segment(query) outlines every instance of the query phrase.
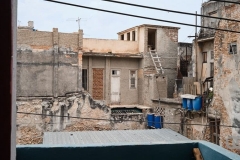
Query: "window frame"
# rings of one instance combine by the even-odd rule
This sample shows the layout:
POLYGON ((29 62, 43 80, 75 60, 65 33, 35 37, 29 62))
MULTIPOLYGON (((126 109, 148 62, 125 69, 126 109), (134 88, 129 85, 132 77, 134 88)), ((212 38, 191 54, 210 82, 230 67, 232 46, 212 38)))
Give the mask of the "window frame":
POLYGON ((207 63, 207 52, 203 52, 202 55, 203 53, 203 63, 207 63))
POLYGON ((212 51, 210 52, 211 56, 211 60, 214 59, 214 51, 212 51))
POLYGON ((132 41, 136 41, 136 32, 134 31, 132 31, 132 41))
POLYGON ((129 70, 129 89, 137 89, 137 76, 138 78, 137 74, 137 70, 129 70), (132 78, 136 78, 135 79, 134 84, 136 86, 132 87, 132 78), (135 72, 135 75, 136 76, 132 77, 131 72, 135 72))
POLYGON ((220 126, 219 128, 220 123, 220 119, 216 119, 216 120, 213 118, 209 118, 210 132, 210 141, 215 144, 219 145, 220 143, 219 144, 220 140, 220 126), (217 129, 217 135, 216 132, 216 127, 217 129), (217 143, 216 140, 216 135, 217 137, 217 143), (217 122, 217 127, 216 125, 217 122))
POLYGON ((236 42, 233 42, 228 44, 228 52, 229 52, 229 54, 239 54, 237 53, 237 43, 236 42), (233 46, 235 46, 236 48, 235 51, 233 50, 233 46), (235 52, 236 51, 236 52, 235 52))
POLYGON ((124 41, 124 34, 123 34, 120 36, 122 41, 123 39, 124 41))
POLYGON ((127 41, 130 41, 131 37, 131 33, 129 31, 127 34, 127 41))

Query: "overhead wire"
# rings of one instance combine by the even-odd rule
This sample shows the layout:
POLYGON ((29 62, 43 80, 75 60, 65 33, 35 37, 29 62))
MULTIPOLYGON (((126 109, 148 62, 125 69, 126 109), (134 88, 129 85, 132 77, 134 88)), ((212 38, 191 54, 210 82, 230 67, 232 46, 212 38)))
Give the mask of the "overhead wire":
MULTIPOLYGON (((38 113, 22 112, 16 112, 19 114, 34 115, 39 116, 54 117, 71 118, 77 119, 90 120, 95 120, 100 121, 98 120, 107 121, 116 121, 123 122, 121 121, 137 122, 149 122, 145 120, 123 120, 111 119, 95 118, 84 117, 70 116, 55 115, 43 114, 38 113)), ((179 123, 165 122, 153 122, 155 123, 170 124, 170 125, 173 124, 181 124, 183 123, 179 123)), ((236 126, 222 125, 217 125, 223 127, 236 128, 240 128, 240 127, 236 126)), ((209 124, 210 125, 198 124, 190 124, 184 123, 184 125, 189 125, 206 126, 212 126, 209 124)), ((211 125, 214 126, 216 125, 211 125)))
POLYGON ((115 3, 126 5, 138 7, 150 9, 156 10, 169 12, 181 14, 196 16, 203 17, 211 18, 215 19, 226 20, 231 21, 240 22, 240 20, 225 18, 219 17, 215 17, 206 15, 198 14, 194 13, 186 12, 179 11, 166 9, 153 7, 142 5, 131 3, 122 2, 113 0, 101 0, 103 1, 115 3))
POLYGON ((189 26, 203 28, 217 30, 231 32, 236 33, 240 33, 240 31, 236 31, 224 29, 215 28, 211 27, 207 27, 199 25, 190 24, 186 23, 178 22, 166 20, 161 19, 153 18, 142 16, 130 14, 119 12, 113 11, 102 9, 90 7, 85 6, 81 5, 74 4, 63 2, 52 0, 44 0, 49 2, 56 3, 66 5, 77 7, 93 10, 104 12, 115 14, 127 16, 138 18, 146 19, 151 20, 163 22, 175 24, 189 26))

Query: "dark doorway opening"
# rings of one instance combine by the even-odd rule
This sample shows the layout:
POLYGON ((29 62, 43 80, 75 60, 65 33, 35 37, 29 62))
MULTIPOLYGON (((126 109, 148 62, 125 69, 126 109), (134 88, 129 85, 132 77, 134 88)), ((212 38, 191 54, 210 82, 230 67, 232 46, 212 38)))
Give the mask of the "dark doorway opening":
POLYGON ((82 69, 82 87, 85 89, 83 90, 87 90, 87 69, 82 69))
POLYGON ((156 29, 148 29, 148 48, 151 50, 155 50, 156 48, 156 29))

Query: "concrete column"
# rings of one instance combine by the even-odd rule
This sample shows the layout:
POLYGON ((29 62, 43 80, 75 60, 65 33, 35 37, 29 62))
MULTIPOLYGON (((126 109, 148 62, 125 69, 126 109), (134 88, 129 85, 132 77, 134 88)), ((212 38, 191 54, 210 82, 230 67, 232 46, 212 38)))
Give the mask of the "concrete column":
POLYGON ((54 59, 53 64, 53 93, 54 97, 58 97, 58 65, 59 61, 58 48, 58 28, 53 28, 53 49, 54 47, 53 54, 53 61, 54 59))
POLYGON ((80 30, 78 31, 79 35, 79 40, 78 45, 79 43, 78 59, 78 84, 77 91, 81 91, 82 89, 82 59, 83 51, 82 53, 83 43, 83 30, 80 30))
POLYGON ((82 51, 79 51, 78 54, 78 82, 77 80, 78 84, 77 83, 78 87, 77 85, 77 91, 81 91, 82 89, 82 55, 83 55, 82 51))
POLYGON ((110 104, 111 99, 110 98, 110 83, 111 85, 110 81, 111 75, 110 77, 111 73, 111 59, 110 57, 106 57, 105 70, 105 80, 104 84, 105 88, 105 100, 106 100, 105 104, 110 104))
POLYGON ((89 77, 88 75, 89 79, 88 77, 89 91, 89 92, 92 96, 93 91, 92 93, 93 85, 93 77, 92 62, 92 57, 89 57, 89 61, 88 66, 89 64, 88 69, 88 73, 89 77))

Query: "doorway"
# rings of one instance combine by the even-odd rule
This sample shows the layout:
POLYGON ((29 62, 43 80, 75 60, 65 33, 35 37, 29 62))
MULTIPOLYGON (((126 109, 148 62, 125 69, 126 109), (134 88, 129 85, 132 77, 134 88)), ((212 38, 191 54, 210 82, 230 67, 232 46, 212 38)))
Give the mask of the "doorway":
POLYGON ((148 29, 148 49, 153 50, 157 49, 156 48, 156 31, 158 30, 154 29, 148 29))
POLYGON ((119 104, 120 102, 120 70, 112 70, 111 73, 111 103, 114 104, 119 104))

